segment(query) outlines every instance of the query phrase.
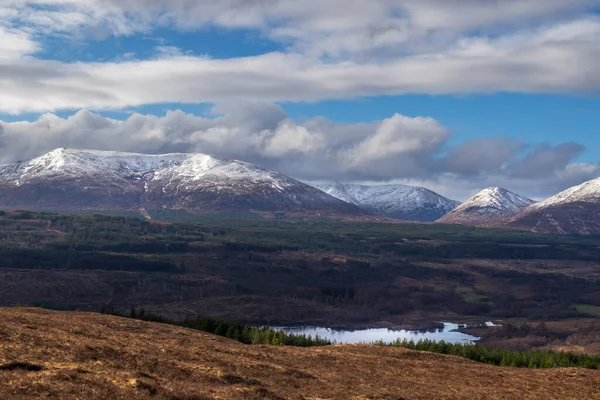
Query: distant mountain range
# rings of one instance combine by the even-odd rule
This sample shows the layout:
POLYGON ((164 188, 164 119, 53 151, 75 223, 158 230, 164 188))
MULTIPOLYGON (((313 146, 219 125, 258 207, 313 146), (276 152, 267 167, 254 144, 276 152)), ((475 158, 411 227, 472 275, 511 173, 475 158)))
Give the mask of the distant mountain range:
POLYGON ((91 210, 135 210, 144 214, 146 210, 182 210, 192 213, 240 212, 281 213, 297 216, 337 216, 369 219, 378 216, 409 221, 432 222, 521 229, 564 234, 600 234, 600 178, 585 183, 566 190, 539 203, 503 188, 493 187, 485 189, 462 204, 424 188, 402 185, 369 186, 352 184, 324 184, 312 186, 281 174, 245 162, 202 154, 190 154, 186 153, 155 155, 102 151, 58 149, 37 158, 0 167, 0 208, 66 211, 91 210))
POLYGON ((441 218, 436 222, 492 227, 512 228, 538 232, 564 234, 593 234, 600 235, 600 177, 593 180, 568 189, 543 201, 536 203, 525 197, 501 188, 490 188, 486 189, 441 218))
POLYGON ((460 203, 442 196, 426 188, 403 185, 390 185, 370 186, 335 183, 337 184, 314 185, 318 188, 339 199, 357 206, 374 214, 409 221, 431 222, 436 220, 456 208, 460 203))

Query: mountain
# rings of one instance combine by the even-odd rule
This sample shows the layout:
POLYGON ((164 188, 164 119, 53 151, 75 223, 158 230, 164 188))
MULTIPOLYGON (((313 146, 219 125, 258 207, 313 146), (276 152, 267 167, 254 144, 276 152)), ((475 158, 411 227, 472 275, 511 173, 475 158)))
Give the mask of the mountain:
POLYGON ((510 221, 508 225, 512 227, 542 232, 565 234, 600 234, 600 177, 566 190, 541 202, 528 207, 523 214, 510 221))
POLYGON ((437 221, 441 223, 462 224, 468 225, 506 219, 521 214, 528 207, 536 202, 532 200, 505 189, 496 187, 490 187, 480 192, 437 221))
POLYGON ((446 198, 434 192, 424 188, 404 185, 392 185, 370 186, 337 183, 335 184, 315 185, 320 189, 336 198, 360 207, 365 210, 374 214, 403 220, 429 222, 434 221, 454 209, 460 203, 446 198))
POLYGON ((359 215, 364 214, 358 207, 345 203, 310 186, 288 177, 241 161, 221 158, 206 154, 175 154, 153 155, 115 152, 65 149, 61 148, 34 159, 5 166, 0 169, 0 208, 19 208, 61 210, 88 209, 116 210, 159 209, 174 209, 197 213, 240 211, 275 212, 339 215, 359 215))
POLYGON ((544 209, 551 207, 581 202, 583 203, 600 204, 600 177, 577 186, 572 187, 560 193, 545 200, 535 204, 528 208, 527 212, 544 209))

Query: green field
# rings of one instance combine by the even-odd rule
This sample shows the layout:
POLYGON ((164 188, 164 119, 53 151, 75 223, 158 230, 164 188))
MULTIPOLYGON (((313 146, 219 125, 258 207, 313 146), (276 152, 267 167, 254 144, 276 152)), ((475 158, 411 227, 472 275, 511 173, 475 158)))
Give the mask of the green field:
POLYGON ((583 304, 579 304, 575 306, 577 312, 584 314, 595 315, 600 315, 600 306, 596 306, 583 304))

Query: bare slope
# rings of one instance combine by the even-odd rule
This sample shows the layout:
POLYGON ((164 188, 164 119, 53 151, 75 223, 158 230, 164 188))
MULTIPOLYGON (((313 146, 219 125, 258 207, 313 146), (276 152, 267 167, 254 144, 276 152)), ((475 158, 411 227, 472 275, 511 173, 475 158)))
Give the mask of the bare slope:
POLYGON ((371 346, 336 346, 303 349, 244 345, 222 338, 182 328, 94 314, 56 312, 34 309, 0 309, 0 398, 17 400, 42 398, 69 399, 196 399, 367 399, 593 399, 600 395, 600 372, 574 369, 528 370, 495 367, 479 364, 456 357, 371 346))

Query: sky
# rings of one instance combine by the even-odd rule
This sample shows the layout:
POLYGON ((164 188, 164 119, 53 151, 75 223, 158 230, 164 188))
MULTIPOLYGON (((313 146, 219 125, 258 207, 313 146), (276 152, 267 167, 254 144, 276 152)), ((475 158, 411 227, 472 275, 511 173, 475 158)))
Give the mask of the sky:
POLYGON ((59 147, 155 153, 178 152, 201 152, 244 160, 310 182, 400 183, 421 185, 461 201, 487 186, 500 186, 538 200, 600 175, 600 0, 172 0, 0 0, 0 165, 36 157, 59 147))

